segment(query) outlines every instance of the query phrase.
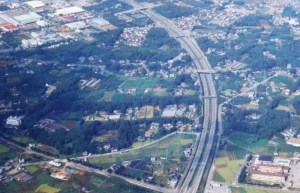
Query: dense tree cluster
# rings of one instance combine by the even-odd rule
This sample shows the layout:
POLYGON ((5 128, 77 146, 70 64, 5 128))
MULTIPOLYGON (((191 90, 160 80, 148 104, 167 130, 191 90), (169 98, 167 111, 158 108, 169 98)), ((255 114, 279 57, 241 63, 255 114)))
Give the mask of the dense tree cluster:
POLYGON ((186 7, 178 6, 172 3, 165 3, 164 5, 154 8, 154 10, 166 17, 169 18, 176 18, 186 16, 192 15, 192 14, 196 13, 196 9, 188 7, 186 7))
POLYGON ((270 110, 261 116, 261 118, 257 121, 250 121, 246 119, 246 116, 256 112, 257 113, 256 111, 250 110, 230 109, 226 114, 224 118, 224 126, 226 130, 225 132, 229 132, 233 130, 244 132, 252 134, 255 134, 261 138, 265 138, 268 139, 272 137, 273 137, 273 135, 278 133, 282 131, 287 128, 288 128, 290 121, 290 116, 288 112, 280 110, 270 110))

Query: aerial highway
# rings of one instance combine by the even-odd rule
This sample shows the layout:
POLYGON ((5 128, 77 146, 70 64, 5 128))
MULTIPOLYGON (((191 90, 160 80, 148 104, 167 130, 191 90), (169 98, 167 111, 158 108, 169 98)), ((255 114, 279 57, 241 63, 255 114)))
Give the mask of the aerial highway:
MULTIPOLYGON (((194 152, 183 176, 182 176, 180 185, 175 189, 169 189, 139 181, 127 178, 114 174, 108 174, 107 172, 79 164, 68 162, 69 166, 89 172, 92 172, 107 176, 117 176, 132 184, 147 188, 158 192, 169 193, 177 192, 182 193, 194 193, 198 192, 198 189, 201 182, 206 180, 204 174, 205 170, 209 167, 208 162, 211 152, 216 132, 217 112, 218 107, 217 104, 217 97, 213 77, 213 71, 207 59, 199 47, 197 42, 193 37, 179 29, 172 21, 155 12, 150 8, 144 7, 132 0, 122 0, 126 3, 132 6, 136 10, 138 10, 154 21, 159 26, 165 29, 171 37, 175 38, 191 57, 194 63, 195 73, 201 83, 199 89, 203 92, 201 97, 204 111, 203 129, 199 138, 198 136, 195 146, 194 152)), ((53 157, 41 154, 32 150, 30 153, 34 153, 49 159, 56 159, 53 157)), ((0 138, 0 140, 10 143, 3 138, 0 138)))
POLYGON ((187 52, 190 56, 194 62, 195 67, 202 84, 203 95, 204 115, 203 130, 200 139, 196 143, 196 151, 193 158, 191 164, 186 168, 189 170, 186 175, 182 177, 183 181, 181 187, 178 187, 178 192, 182 193, 187 192, 197 192, 205 170, 209 156, 211 152, 212 147, 216 130, 217 114, 217 103, 216 92, 212 75, 211 73, 200 73, 203 72, 212 72, 211 67, 207 59, 199 47, 195 39, 188 34, 186 34, 174 25, 171 21, 159 14, 150 9, 146 8, 143 9, 141 5, 131 0, 122 0, 137 9, 150 18, 158 25, 165 29, 169 34, 170 36, 175 38, 187 52))

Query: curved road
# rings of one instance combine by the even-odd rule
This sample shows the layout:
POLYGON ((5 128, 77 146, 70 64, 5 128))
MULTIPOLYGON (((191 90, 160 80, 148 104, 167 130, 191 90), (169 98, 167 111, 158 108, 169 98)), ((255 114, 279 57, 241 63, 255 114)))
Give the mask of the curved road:
MULTIPOLYGON (((203 177, 204 172, 210 154, 214 139, 216 127, 217 115, 217 103, 216 92, 213 79, 212 74, 206 73, 198 75, 201 81, 203 91, 204 115, 203 130, 200 139, 196 144, 196 152, 194 156, 190 166, 188 168, 189 171, 186 176, 182 176, 184 180, 181 187, 180 186, 178 192, 182 193, 186 192, 191 193, 197 192, 198 188, 203 177)), ((131 0, 122 0, 132 6, 141 10, 141 12, 150 18, 155 22, 162 27, 168 32, 170 36, 176 38, 181 45, 187 52, 193 60, 197 73, 203 71, 212 71, 211 67, 207 59, 199 47, 195 39, 187 34, 186 34, 176 27, 171 21, 150 9, 141 9, 142 6, 135 2, 131 0)))

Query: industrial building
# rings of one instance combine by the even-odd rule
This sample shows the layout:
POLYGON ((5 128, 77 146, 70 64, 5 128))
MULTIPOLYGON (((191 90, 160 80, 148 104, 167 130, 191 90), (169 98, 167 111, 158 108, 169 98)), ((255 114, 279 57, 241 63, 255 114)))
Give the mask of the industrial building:
POLYGON ((24 3, 27 4, 30 8, 37 9, 43 8, 45 5, 42 1, 34 0, 32 1, 28 1, 24 3))
POLYGON ((95 17, 97 18, 93 18, 91 22, 91 24, 95 26, 100 28, 101 27, 106 26, 104 25, 109 25, 110 24, 109 21, 108 21, 101 17, 95 17))
POLYGON ((66 26, 70 28, 71 29, 76 30, 77 29, 81 29, 87 27, 87 24, 83 21, 78 21, 74 22, 66 24, 66 26))
POLYGON ((263 172, 257 171, 252 171, 250 175, 250 179, 257 182, 262 182, 268 184, 273 185, 277 184, 280 185, 284 184, 287 178, 287 175, 285 174, 274 174, 270 175, 270 173, 263 172))
POLYGON ((259 183, 273 185, 283 185, 286 181, 290 171, 290 160, 271 156, 257 155, 259 156, 254 156, 254 157, 248 171, 249 173, 250 180, 255 183, 259 183))
POLYGON ((25 25, 27 24, 36 22, 41 20, 42 18, 41 16, 33 12, 28 12, 21 10, 10 10, 0 14, 0 19, 1 19, 11 24, 16 26, 25 25))
POLYGON ((56 16, 67 15, 80 13, 86 11, 80 7, 74 6, 73 7, 69 7, 56 10, 54 14, 56 16))
POLYGON ((22 121, 21 117, 13 116, 9 116, 11 117, 8 117, 6 121, 6 125, 13 126, 19 126, 22 122, 22 121))
POLYGON ((286 143, 293 146, 298 147, 300 147, 300 138, 289 138, 286 143))
POLYGON ((2 19, 0 19, 0 30, 4 32, 10 32, 15 31, 19 29, 17 26, 2 19))

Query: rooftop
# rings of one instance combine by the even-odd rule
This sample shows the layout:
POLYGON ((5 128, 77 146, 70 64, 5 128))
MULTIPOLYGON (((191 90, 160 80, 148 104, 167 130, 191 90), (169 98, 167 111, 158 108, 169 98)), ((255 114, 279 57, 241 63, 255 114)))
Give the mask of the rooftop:
POLYGON ((260 161, 272 162, 273 160, 273 156, 260 155, 258 159, 260 161))

